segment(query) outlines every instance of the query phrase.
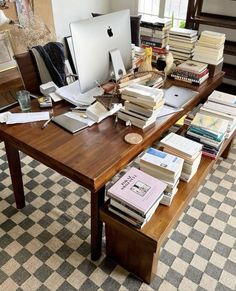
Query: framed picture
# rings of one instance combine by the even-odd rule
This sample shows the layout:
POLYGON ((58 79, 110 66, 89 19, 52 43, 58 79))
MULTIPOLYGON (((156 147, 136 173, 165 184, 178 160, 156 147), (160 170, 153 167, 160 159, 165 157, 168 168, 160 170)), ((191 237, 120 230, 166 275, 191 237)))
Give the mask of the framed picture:
POLYGON ((8 31, 1 31, 0 34, 0 72, 11 68, 16 67, 16 63, 13 57, 13 52, 10 40, 8 31))

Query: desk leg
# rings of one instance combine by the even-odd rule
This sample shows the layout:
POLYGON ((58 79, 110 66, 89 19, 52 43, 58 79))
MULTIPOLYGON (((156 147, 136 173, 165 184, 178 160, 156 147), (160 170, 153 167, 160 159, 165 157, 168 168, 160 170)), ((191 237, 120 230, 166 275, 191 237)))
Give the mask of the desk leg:
POLYGON ((5 142, 5 146, 8 162, 12 182, 13 190, 15 198, 16 206, 19 209, 23 208, 25 205, 24 191, 22 177, 21 166, 20 162, 19 151, 11 144, 7 142, 5 142))
POLYGON ((94 260, 98 260, 101 255, 102 234, 102 228, 103 224, 101 220, 100 219, 99 211, 100 207, 104 204, 105 190, 105 186, 96 192, 91 192, 91 259, 94 260))

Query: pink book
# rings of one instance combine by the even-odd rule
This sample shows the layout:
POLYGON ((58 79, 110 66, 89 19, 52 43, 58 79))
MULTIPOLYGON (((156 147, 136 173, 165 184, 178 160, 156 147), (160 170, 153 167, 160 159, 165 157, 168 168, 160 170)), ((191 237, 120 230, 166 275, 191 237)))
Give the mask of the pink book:
POLYGON ((127 173, 120 178, 107 192, 107 196, 127 206, 132 208, 136 211, 142 215, 145 215, 148 211, 153 205, 156 201, 160 200, 167 185, 163 182, 151 176, 136 168, 132 167, 127 173))

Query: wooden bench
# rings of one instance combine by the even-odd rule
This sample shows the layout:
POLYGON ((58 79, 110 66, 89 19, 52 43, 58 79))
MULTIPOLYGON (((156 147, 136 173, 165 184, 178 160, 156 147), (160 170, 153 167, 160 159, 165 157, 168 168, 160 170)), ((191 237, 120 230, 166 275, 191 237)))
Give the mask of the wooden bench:
MULTIPOLYGON (((169 232, 175 224, 193 196, 197 193, 198 188, 211 170, 216 160, 214 160, 204 157, 203 156, 197 172, 188 183, 180 181, 178 187, 178 191, 172 201, 170 206, 159 205, 156 211, 149 222, 141 229, 138 229, 134 227, 108 210, 108 205, 109 201, 105 203, 104 207, 100 211, 101 220, 105 222, 106 246, 106 254, 117 262, 122 266, 140 278, 145 282, 149 284, 152 280, 152 276, 156 273, 160 248, 166 239, 169 232)), ((228 155, 235 135, 235 131, 234 134, 230 139, 225 141, 224 145, 219 155, 226 159, 228 155)))

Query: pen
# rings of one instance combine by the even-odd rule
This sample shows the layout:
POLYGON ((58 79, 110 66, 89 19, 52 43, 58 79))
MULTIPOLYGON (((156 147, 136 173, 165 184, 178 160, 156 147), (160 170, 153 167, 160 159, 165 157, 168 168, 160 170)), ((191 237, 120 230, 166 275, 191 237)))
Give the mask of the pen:
POLYGON ((52 119, 54 117, 52 117, 46 121, 42 126, 41 128, 44 129, 46 126, 47 128, 47 126, 52 119))

